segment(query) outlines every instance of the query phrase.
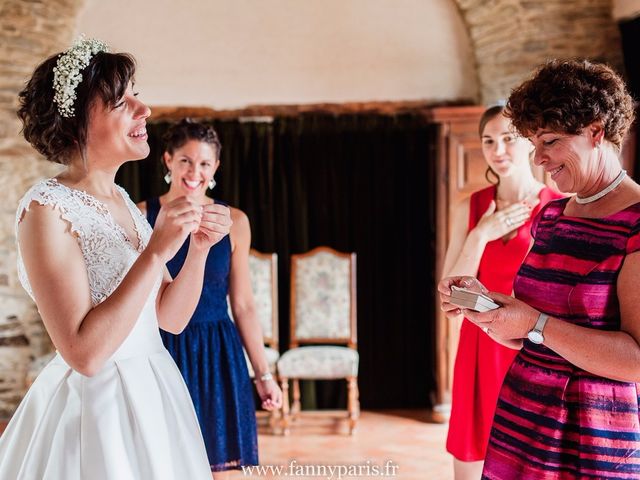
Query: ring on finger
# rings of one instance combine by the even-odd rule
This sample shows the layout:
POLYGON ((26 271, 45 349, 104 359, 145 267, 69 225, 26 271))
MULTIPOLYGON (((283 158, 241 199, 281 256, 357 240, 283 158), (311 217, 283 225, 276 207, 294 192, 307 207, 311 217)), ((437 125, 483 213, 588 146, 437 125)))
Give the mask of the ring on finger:
POLYGON ((486 327, 482 327, 482 331, 483 330, 485 334, 489 334, 489 328, 485 326, 486 327))
POLYGON ((513 224, 510 218, 508 216, 505 220, 505 224, 509 227, 511 227, 513 224))

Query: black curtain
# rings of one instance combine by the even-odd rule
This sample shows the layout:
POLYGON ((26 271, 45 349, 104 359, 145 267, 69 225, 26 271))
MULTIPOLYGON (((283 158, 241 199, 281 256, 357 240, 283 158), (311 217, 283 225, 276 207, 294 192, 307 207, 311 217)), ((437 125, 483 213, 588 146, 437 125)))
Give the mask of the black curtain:
MULTIPOLYGON (((289 256, 322 245, 357 254, 358 348, 360 355, 359 382, 362 408, 405 408, 428 407, 435 388, 434 296, 436 127, 417 114, 395 115, 347 115, 303 114, 296 117, 275 118, 269 123, 230 121, 213 121, 223 144, 221 159, 214 196, 244 210, 252 225, 252 247, 264 252, 276 252, 279 257, 280 346, 283 352, 288 344, 289 256)), ((167 188, 161 180, 164 170, 160 164, 160 135, 167 127, 167 123, 154 123, 148 129, 152 149, 148 159, 125 165, 117 178, 136 201, 162 192, 167 188)), ((316 392, 317 407, 333 407, 345 405, 345 390, 342 384, 320 382, 316 392)))
POLYGON ((636 133, 636 142, 635 161, 634 176, 636 181, 640 181, 640 118, 640 78, 640 55, 638 51, 638 45, 640 45, 640 17, 636 17, 619 23, 620 33, 621 31, 622 46, 627 85, 636 102, 636 120, 633 128, 636 133))

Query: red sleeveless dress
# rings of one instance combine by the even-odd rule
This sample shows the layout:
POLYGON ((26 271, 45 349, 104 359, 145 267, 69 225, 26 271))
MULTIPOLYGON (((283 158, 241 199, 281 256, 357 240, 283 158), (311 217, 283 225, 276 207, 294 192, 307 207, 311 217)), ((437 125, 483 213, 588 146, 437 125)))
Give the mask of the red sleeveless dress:
MULTIPOLYGON (((461 328, 458 348, 454 368, 452 392, 452 406, 446 448, 456 459, 463 461, 479 461, 484 459, 499 393, 504 378, 518 351, 498 344, 473 323, 464 318, 461 328)), ((532 220, 546 203, 562 196, 546 187, 540 191, 539 198, 540 202, 534 209, 529 221, 519 228, 516 236, 505 243, 502 239, 495 240, 487 244, 480 262, 477 278, 489 290, 511 295, 513 288, 513 281, 529 249, 531 241, 530 231, 532 220)), ((496 186, 491 186, 472 194, 470 201, 469 231, 474 228, 496 194, 496 186)))

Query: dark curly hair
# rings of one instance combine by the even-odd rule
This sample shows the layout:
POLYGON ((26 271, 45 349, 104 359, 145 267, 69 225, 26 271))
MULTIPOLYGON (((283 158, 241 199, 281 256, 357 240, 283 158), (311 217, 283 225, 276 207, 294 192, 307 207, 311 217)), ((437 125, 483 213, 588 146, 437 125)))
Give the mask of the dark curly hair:
POLYGON ((221 143, 217 134, 212 126, 204 123, 196 122, 189 118, 185 118, 170 126, 163 136, 163 140, 165 145, 165 151, 172 155, 176 149, 178 149, 185 145, 188 141, 193 140, 207 143, 215 147, 214 152, 217 160, 219 160, 222 147, 221 143))
POLYGON ((35 149, 49 160, 57 163, 68 164, 75 154, 79 154, 84 160, 86 156, 87 133, 90 108, 96 98, 100 98, 106 105, 115 106, 124 94, 130 81, 134 81, 135 61, 131 55, 124 53, 112 53, 100 52, 93 56, 87 66, 82 71, 82 80, 76 89, 75 116, 66 118, 60 115, 56 104, 53 100, 54 94, 53 86, 54 70, 61 52, 50 57, 37 67, 25 87, 19 94, 19 106, 17 113, 23 124, 22 132, 25 138, 35 149))
POLYGON ((529 137, 542 128, 558 132, 577 134, 585 127, 596 121, 600 121, 603 126, 605 138, 620 149, 625 135, 634 119, 634 102, 620 76, 607 65, 591 62, 587 60, 551 60, 538 68, 531 77, 511 92, 504 114, 511 119, 513 125, 522 136, 529 137))

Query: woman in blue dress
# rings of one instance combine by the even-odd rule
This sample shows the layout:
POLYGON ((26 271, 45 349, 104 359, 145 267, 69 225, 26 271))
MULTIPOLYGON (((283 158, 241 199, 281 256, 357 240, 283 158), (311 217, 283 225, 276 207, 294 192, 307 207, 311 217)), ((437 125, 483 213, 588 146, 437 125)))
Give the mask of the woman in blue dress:
MULTIPOLYGON (((253 392, 242 347, 246 349, 254 371, 256 387, 264 409, 270 410, 281 407, 282 393, 269 371, 260 324, 256 312, 250 283, 248 258, 251 238, 250 226, 247 216, 239 209, 231 208, 231 233, 210 250, 205 266, 203 290, 196 311, 184 331, 176 335, 161 331, 163 342, 175 360, 190 391, 203 435, 212 472, 215 480, 225 479, 226 471, 258 463, 256 424, 253 392), (235 324, 228 316, 228 295, 235 324)), ((151 225, 154 225, 160 208, 175 199, 184 196, 204 206, 215 202, 206 195, 207 189, 215 186, 214 174, 219 166, 221 145, 216 132, 209 126, 183 119, 170 128, 165 137, 166 144, 163 160, 168 170, 165 180, 171 185, 166 194, 139 204, 151 225)), ((172 277, 179 273, 189 254, 189 239, 167 265, 172 277)))

